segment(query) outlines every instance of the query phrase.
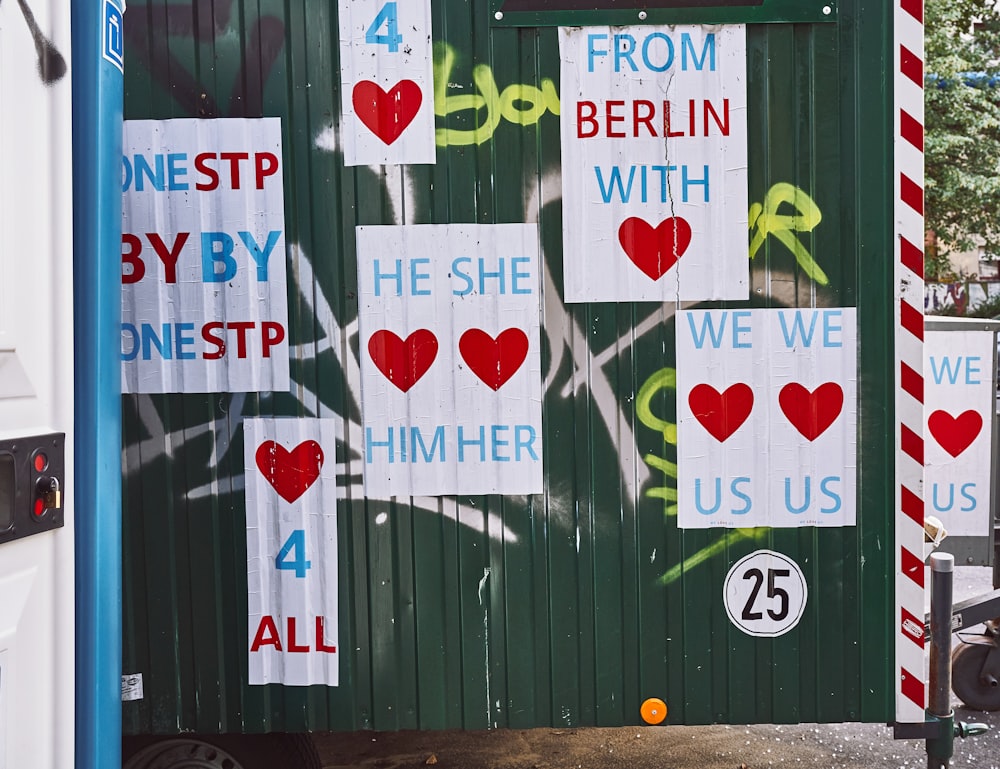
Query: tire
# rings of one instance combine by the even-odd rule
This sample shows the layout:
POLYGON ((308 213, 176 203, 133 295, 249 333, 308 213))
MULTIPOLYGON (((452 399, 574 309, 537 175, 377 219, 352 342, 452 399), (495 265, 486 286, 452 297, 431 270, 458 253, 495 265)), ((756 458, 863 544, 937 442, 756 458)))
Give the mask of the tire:
POLYGON ((161 738, 126 738, 123 747, 123 769, 322 769, 318 753, 310 735, 277 733, 261 735, 201 735, 187 734, 161 738))
POLYGON ((992 686, 980 680, 980 673, 988 655, 994 647, 991 645, 964 643, 954 649, 952 655, 952 690, 970 709, 985 711, 1000 711, 1000 686, 992 686))

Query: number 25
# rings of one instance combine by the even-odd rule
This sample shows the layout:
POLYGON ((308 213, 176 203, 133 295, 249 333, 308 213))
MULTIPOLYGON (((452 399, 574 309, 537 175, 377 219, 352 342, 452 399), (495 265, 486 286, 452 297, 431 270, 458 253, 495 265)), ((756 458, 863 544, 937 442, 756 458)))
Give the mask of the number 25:
MULTIPOLYGON (((779 607, 777 611, 767 609, 768 616, 773 620, 780 621, 787 617, 789 610, 789 596, 786 590, 775 585, 776 577, 788 577, 791 573, 789 569, 768 569, 767 588, 767 597, 772 599, 777 598, 779 607)), ((764 576, 760 569, 750 568, 743 575, 743 579, 756 581, 742 612, 742 619, 751 621, 763 619, 763 612, 754 610, 754 606, 764 581, 764 576)))

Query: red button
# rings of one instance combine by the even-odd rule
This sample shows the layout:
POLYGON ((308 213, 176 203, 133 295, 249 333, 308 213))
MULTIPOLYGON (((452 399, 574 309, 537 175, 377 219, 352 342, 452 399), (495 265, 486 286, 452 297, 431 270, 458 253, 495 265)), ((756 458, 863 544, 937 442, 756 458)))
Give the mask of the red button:
POLYGON ((34 468, 37 472, 41 472, 45 470, 47 466, 48 462, 47 457, 43 452, 40 452, 35 455, 34 460, 34 468))
POLYGON ((44 513, 45 509, 44 504, 42 499, 39 498, 35 500, 34 507, 34 513, 36 517, 40 517, 44 513))

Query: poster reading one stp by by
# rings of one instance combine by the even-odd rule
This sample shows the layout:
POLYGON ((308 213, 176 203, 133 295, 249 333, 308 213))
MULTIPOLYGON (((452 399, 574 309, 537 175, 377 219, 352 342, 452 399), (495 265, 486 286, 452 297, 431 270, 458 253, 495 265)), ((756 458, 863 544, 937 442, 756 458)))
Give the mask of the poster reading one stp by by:
POLYGON ((123 143, 122 324, 121 328, 122 388, 126 393, 287 391, 289 383, 285 242, 280 120, 270 119, 190 119, 125 121, 123 143))

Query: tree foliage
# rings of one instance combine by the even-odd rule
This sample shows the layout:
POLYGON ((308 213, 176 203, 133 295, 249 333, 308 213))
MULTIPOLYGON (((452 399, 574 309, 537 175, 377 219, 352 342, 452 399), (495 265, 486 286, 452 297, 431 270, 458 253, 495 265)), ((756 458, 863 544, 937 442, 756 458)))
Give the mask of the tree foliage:
POLYGON ((937 243, 928 250, 926 269, 928 279, 945 276, 948 252, 970 250, 980 243, 992 254, 1000 254, 1000 15, 995 0, 925 0, 925 215, 927 228, 934 234, 937 243))

